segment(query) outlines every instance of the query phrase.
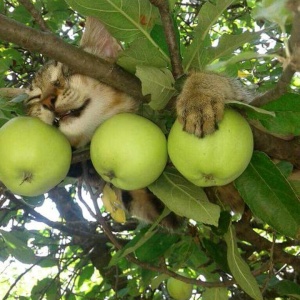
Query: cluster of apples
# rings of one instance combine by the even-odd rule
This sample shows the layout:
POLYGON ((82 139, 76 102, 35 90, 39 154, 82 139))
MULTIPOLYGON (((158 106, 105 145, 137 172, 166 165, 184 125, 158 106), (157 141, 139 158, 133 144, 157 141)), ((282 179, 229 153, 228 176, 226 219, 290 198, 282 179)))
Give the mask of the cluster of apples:
MULTIPOLYGON (((253 137, 249 124, 240 114, 233 110, 226 108, 224 116, 216 132, 201 139, 183 131, 182 126, 177 120, 174 124, 167 140, 164 134, 158 126, 149 120, 136 114, 128 113, 119 114, 112 117, 99 126, 92 139, 90 147, 92 164, 103 179, 121 189, 132 190, 146 187, 155 181, 162 173, 167 163, 169 157, 174 165, 183 176, 196 185, 201 186, 224 185, 234 180, 245 170, 251 158, 253 150, 253 137)), ((35 196, 45 193, 58 184, 66 177, 70 166, 72 154, 71 147, 67 139, 60 131, 36 118, 30 117, 17 117, 7 122, 0 130, 0 179, 13 193, 26 196, 35 196)))

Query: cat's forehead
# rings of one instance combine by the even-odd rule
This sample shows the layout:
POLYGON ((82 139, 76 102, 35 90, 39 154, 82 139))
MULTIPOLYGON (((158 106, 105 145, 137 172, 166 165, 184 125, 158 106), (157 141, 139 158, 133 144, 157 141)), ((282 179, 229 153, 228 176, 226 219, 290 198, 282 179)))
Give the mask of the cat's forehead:
POLYGON ((32 85, 36 85, 39 86, 43 85, 47 83, 54 82, 63 75, 63 64, 55 61, 51 61, 47 63, 36 73, 36 74, 33 80, 32 85))

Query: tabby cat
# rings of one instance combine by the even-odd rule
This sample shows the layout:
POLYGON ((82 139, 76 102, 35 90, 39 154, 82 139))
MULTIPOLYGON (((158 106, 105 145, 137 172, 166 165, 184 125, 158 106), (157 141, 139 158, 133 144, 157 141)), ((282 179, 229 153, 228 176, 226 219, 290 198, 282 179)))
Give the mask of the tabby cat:
MULTIPOLYGON (((89 143, 95 130, 103 121, 120 112, 135 112, 138 107, 138 102, 128 95, 102 83, 90 77, 72 73, 67 66, 55 61, 50 61, 37 72, 28 91, 29 96, 25 103, 28 115, 38 117, 46 123, 56 126, 64 133, 74 148, 80 148, 89 143)), ((176 106, 178 118, 184 125, 185 130, 200 137, 211 133, 216 130, 218 122, 222 119, 225 100, 248 100, 249 94, 243 90, 237 81, 220 75, 196 72, 191 74, 186 81, 178 98, 176 106)), ((115 61, 121 48, 118 42, 109 34, 98 20, 88 17, 86 21, 85 30, 79 46, 86 51, 112 62, 115 61)), ((163 204, 145 189, 136 191, 123 191, 122 196, 123 205, 132 215, 149 222, 153 222, 163 210, 163 204)), ((162 225, 172 228, 177 226, 179 218, 173 214, 171 214, 162 221, 162 225)))

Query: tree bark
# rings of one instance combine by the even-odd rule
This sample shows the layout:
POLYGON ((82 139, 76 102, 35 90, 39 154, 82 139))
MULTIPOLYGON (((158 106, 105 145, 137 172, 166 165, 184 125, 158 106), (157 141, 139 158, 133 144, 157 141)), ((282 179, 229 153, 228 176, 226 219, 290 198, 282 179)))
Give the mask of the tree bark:
POLYGON ((34 29, 0 14, 0 38, 5 41, 13 43, 31 51, 37 52, 68 65, 73 71, 88 76, 92 77, 102 82, 126 93, 130 95, 134 98, 141 101, 146 101, 146 98, 142 95, 141 88, 141 84, 138 78, 124 70, 115 64, 112 64, 100 58, 95 56, 65 42, 53 34, 48 32, 44 32, 34 29))

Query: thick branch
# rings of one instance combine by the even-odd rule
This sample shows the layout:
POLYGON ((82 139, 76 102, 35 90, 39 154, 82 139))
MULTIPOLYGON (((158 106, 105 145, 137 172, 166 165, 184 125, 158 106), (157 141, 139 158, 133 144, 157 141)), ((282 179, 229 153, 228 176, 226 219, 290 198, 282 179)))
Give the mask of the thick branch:
POLYGON ((270 157, 291 162, 295 167, 300 168, 300 159, 299 155, 300 151, 300 145, 299 138, 295 138, 289 141, 283 140, 272 135, 263 132, 252 126, 252 131, 254 135, 255 149, 262 151, 268 154, 270 157))
POLYGON ((141 83, 137 78, 116 65, 110 63, 91 54, 85 52, 80 49, 65 42, 53 34, 36 30, 32 28, 28 27, 5 16, 0 13, 0 37, 1 39, 18 45, 29 50, 44 54, 46 56, 61 62, 67 65, 73 70, 78 73, 92 77, 100 81, 126 93, 138 100, 145 101, 145 99, 141 91, 141 83))

